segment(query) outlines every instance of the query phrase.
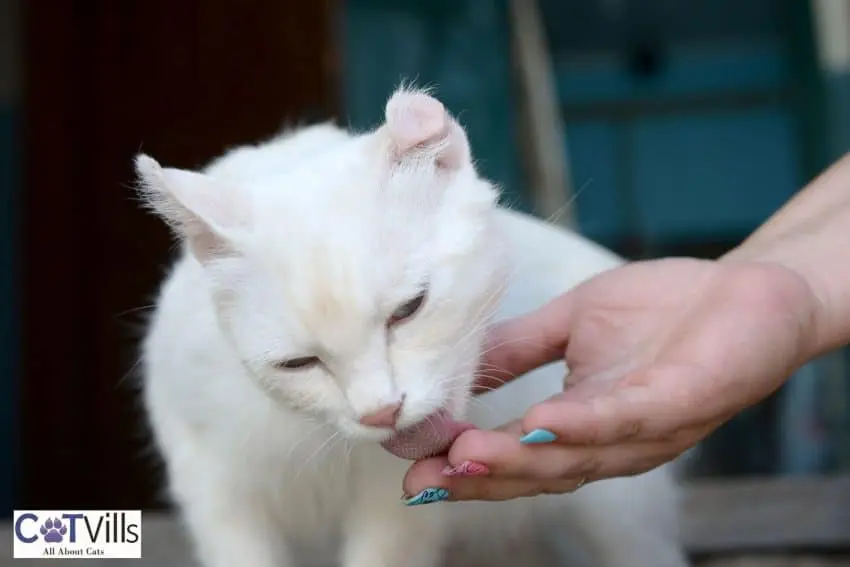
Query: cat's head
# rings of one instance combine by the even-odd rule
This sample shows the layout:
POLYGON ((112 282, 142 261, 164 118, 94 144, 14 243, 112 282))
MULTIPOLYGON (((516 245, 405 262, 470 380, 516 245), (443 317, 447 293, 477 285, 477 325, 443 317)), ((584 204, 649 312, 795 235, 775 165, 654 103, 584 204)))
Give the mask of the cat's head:
POLYGON ((445 408, 457 418, 463 415, 476 368, 485 326, 497 305, 503 282, 501 247, 492 226, 498 191, 475 173, 465 131, 437 100, 422 92, 399 90, 387 101, 384 124, 372 132, 347 138, 337 135, 333 144, 306 154, 283 172, 258 181, 255 176, 222 176, 164 168, 146 155, 135 160, 143 194, 150 206, 172 226, 203 269, 210 293, 222 328, 256 382, 271 397, 288 408, 328 421, 349 437, 383 441, 392 435, 391 425, 406 428, 445 408))

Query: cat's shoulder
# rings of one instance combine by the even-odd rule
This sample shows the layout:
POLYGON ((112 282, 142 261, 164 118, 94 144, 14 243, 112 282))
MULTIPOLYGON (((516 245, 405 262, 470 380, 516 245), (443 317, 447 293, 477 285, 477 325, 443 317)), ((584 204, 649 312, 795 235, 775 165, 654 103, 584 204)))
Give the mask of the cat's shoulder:
POLYGON ((617 255, 577 232, 570 230, 530 215, 500 207, 495 214, 496 227, 505 246, 505 251, 513 268, 513 273, 503 305, 503 316, 514 316, 537 307, 549 300, 599 273, 612 269, 623 264, 624 260, 617 255))
POLYGON ((566 264, 571 270, 576 272, 576 278, 585 279, 599 272, 621 265, 624 259, 590 239, 577 232, 528 214, 512 210, 505 207, 498 207, 495 217, 498 229, 505 238, 510 249, 518 255, 525 257, 530 255, 542 262, 554 261, 560 264, 566 264), (564 262, 563 258, 569 258, 569 262, 564 262))

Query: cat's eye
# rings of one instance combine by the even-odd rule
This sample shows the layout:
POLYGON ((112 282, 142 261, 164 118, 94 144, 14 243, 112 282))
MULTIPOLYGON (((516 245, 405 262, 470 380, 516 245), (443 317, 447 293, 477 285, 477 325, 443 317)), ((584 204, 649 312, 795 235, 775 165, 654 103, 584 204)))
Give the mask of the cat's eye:
POLYGON ((302 370, 314 366, 320 362, 318 357, 312 356, 308 356, 306 357, 299 357, 282 360, 274 363, 275 368, 282 370, 302 370))
POLYGON ((398 307, 391 315, 387 322, 388 325, 394 325, 411 318, 419 311, 424 303, 427 296, 427 290, 424 290, 413 298, 398 307))

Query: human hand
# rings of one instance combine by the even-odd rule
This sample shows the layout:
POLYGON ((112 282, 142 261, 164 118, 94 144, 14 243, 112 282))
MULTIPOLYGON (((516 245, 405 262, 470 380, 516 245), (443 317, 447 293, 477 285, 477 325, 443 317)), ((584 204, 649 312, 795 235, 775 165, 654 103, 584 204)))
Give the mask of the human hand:
POLYGON ((594 277, 529 315, 497 325, 490 335, 485 368, 501 368, 505 373, 482 380, 483 391, 542 365, 563 358, 570 370, 565 392, 530 408, 522 419, 493 430, 472 430, 461 433, 446 455, 413 463, 404 480, 404 492, 413 496, 428 488, 446 488, 452 500, 500 500, 540 494, 570 492, 585 482, 645 472, 679 456, 741 410, 768 397, 810 356, 816 302, 808 285, 795 272, 778 265, 749 262, 719 262, 688 259, 666 259, 629 264, 594 277), (543 442, 521 444, 522 437, 543 442))

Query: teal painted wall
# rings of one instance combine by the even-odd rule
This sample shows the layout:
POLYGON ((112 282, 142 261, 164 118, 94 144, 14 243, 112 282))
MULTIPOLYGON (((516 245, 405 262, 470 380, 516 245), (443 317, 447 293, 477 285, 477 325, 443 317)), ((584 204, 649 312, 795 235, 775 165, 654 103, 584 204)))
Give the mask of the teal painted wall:
POLYGON ((781 94, 791 74, 783 52, 776 42, 762 40, 694 49, 672 47, 665 55, 663 70, 653 77, 635 77, 617 56, 601 56, 557 65, 560 98, 566 111, 569 155, 576 187, 585 187, 576 198, 580 231, 592 239, 611 245, 631 234, 650 242, 697 241, 748 234, 783 204, 806 180, 801 164, 793 108, 781 94), (650 101, 659 107, 676 107, 677 101, 717 96, 715 107, 657 111, 628 110, 650 101), (757 93, 766 100, 759 104, 743 103, 749 93, 757 93), (606 116, 604 108, 621 108, 606 116))
POLYGON ((358 129, 370 128, 382 122, 384 104, 389 95, 402 80, 412 80, 420 86, 438 85, 437 95, 468 129, 473 152, 482 173, 503 187, 503 202, 521 210, 529 210, 528 201, 520 185, 513 109, 507 12, 504 0, 435 0, 399 2, 395 0, 347 0, 344 19, 343 79, 346 113, 352 126, 358 129))
MULTIPOLYGON (((825 94, 827 113, 827 128, 829 139, 829 159, 834 160, 850 151, 850 68, 843 71, 829 74, 825 78, 825 94)), ((836 442, 838 448, 835 456, 834 468, 843 471, 850 471, 850 380, 845 379, 842 390, 838 385, 833 389, 829 416, 834 429, 839 437, 836 442)), ((850 349, 845 349, 842 369, 845 373, 850 366, 850 349)))
POLYGON ((828 121, 828 127, 830 135, 830 150, 831 158, 834 159, 850 151, 850 69, 840 72, 831 74, 825 77, 828 121))

